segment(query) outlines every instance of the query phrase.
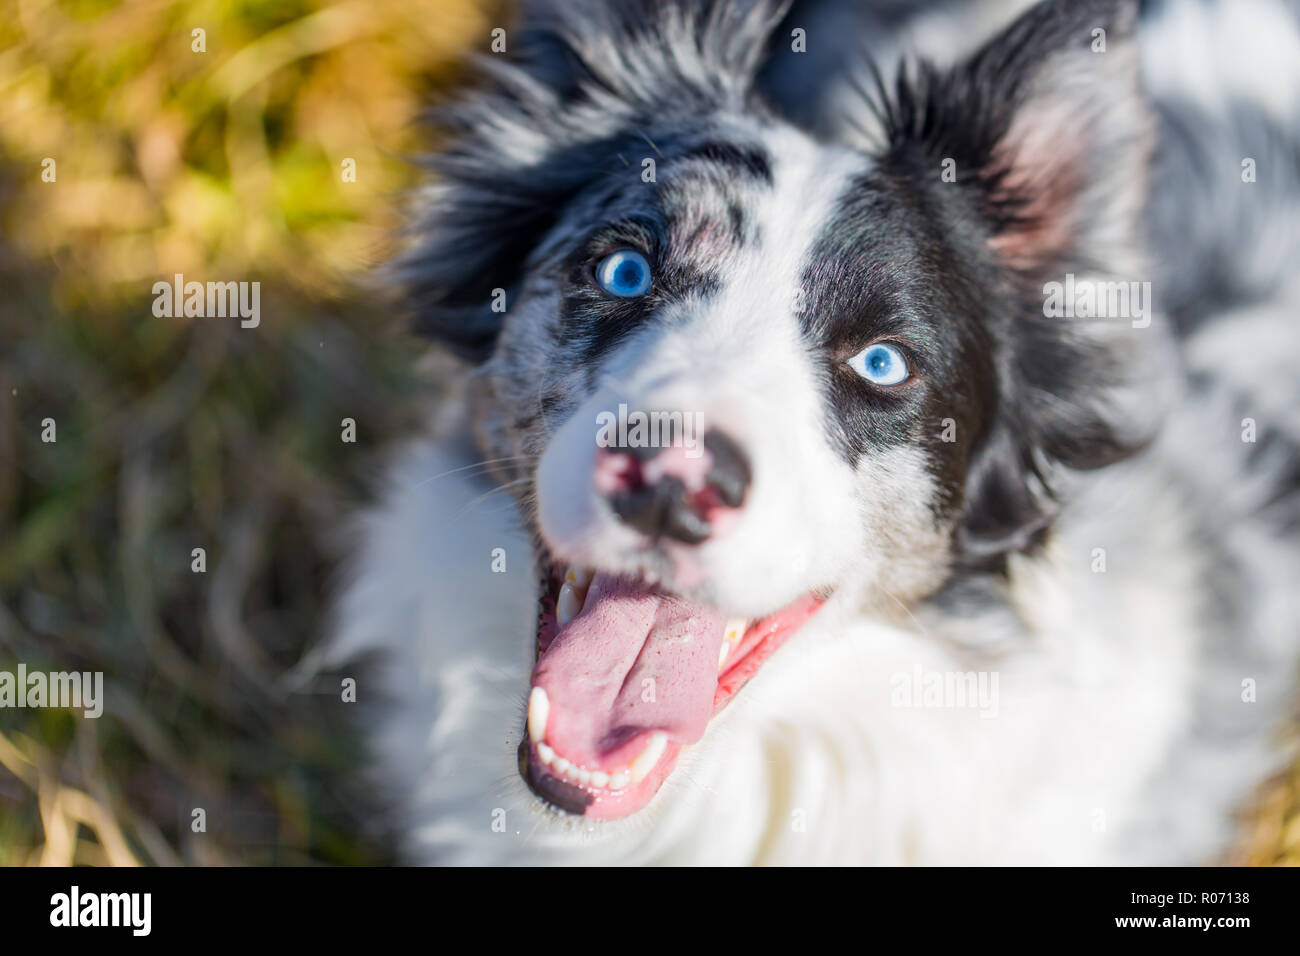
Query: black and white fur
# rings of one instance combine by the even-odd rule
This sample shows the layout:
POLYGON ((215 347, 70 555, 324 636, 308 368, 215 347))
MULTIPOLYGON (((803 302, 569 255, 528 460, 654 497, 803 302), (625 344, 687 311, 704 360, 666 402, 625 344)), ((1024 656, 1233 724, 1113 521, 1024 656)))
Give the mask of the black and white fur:
POLYGON ((375 651, 385 708, 369 727, 376 770, 408 860, 441 863, 1183 863, 1216 860, 1232 843, 1234 813, 1285 756, 1274 735, 1292 704, 1300 639, 1298 505, 1300 290, 1292 264, 1300 250, 1300 19, 1278 0, 1148 4, 1095 0, 1038 4, 979 49, 959 55, 944 24, 978 9, 981 33, 1017 3, 951 4, 909 20, 892 4, 853 13, 825 0, 787 11, 764 2, 583 2, 531 9, 507 59, 488 58, 489 83, 450 108, 451 143, 438 157, 399 271, 422 328, 468 361, 462 385, 440 411, 434 433, 397 457, 381 502, 364 516, 328 659, 336 664, 375 651), (513 770, 534 649, 539 543, 556 559, 642 576, 739 616, 761 616, 811 590, 833 596, 717 718, 646 810, 618 823, 593 824, 543 807, 513 770), (755 480, 737 529, 686 554, 647 543, 605 514, 585 487, 595 411, 615 405, 700 409, 742 444, 755 480), (1065 275, 1152 283, 1158 312, 1148 326, 1044 318, 1042 285, 1065 275), (998 710, 896 707, 892 681, 915 670, 998 674, 998 710), (647 300, 612 302, 590 286, 592 257, 629 240, 648 248, 657 283, 647 300), (880 393, 845 373, 844 359, 881 335, 906 342, 921 374, 903 393, 880 393), (881 69, 861 57, 806 75, 788 51, 791 27, 808 22, 808 59, 853 21, 881 69), (1242 158, 1256 159, 1258 182, 1242 183, 1242 158), (641 180, 643 158, 656 160, 656 183, 641 180), (507 572, 490 571, 495 548, 507 554, 507 572), (1245 418, 1257 422, 1258 441, 1241 440, 1245 418), (956 183, 941 180, 943 160, 955 159, 956 183), (494 289, 506 290, 507 311, 492 311, 494 289), (915 65, 909 46, 944 66, 915 65))

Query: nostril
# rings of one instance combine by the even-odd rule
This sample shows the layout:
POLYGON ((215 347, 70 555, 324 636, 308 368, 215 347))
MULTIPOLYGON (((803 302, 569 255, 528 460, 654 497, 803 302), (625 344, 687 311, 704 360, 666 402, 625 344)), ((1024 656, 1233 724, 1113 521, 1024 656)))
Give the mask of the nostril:
POLYGON ((711 429, 705 436, 704 444, 711 457, 711 463, 705 478, 708 484, 715 489, 722 503, 731 508, 740 508, 751 480, 750 466, 746 457, 735 441, 723 432, 711 429))
POLYGON ((640 458, 626 451, 614 451, 599 449, 597 454, 593 479, 596 490, 606 497, 642 487, 645 483, 640 458))
POLYGON ((751 472, 748 460, 734 440, 717 430, 705 434, 702 449, 666 448, 649 456, 623 449, 601 449, 596 458, 595 486, 623 523, 653 539, 670 538, 687 544, 698 544, 727 527, 732 518, 727 516, 742 506, 750 483, 751 472))
POLYGON ((620 491, 609 496, 611 507, 624 523, 655 540, 665 536, 689 544, 698 544, 709 537, 711 529, 709 521, 693 509, 684 482, 673 476, 665 476, 653 484, 620 491))

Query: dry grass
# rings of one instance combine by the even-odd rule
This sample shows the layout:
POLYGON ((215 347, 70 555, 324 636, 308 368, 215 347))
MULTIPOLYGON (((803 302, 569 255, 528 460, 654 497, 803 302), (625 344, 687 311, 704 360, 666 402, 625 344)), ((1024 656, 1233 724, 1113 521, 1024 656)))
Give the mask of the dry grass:
MULTIPOLYGON (((0 1, 0 399, 0 669, 102 670, 109 704, 98 722, 60 711, 0 711, 0 863, 371 863, 390 858, 356 781, 360 750, 343 730, 336 693, 298 691, 285 675, 318 633, 334 557, 325 543, 364 488, 375 449, 414 426, 435 373, 413 367, 411 346, 394 331, 385 307, 357 290, 356 278, 383 253, 396 194, 415 180, 403 156, 419 148, 412 121, 427 98, 458 81, 463 51, 485 43, 497 6, 465 0, 336 2, 0 1), (157 319, 151 313, 153 282, 180 272, 195 280, 261 280, 263 325, 252 331, 221 319, 157 319), (356 446, 338 440, 345 415, 359 423, 356 446), (194 547, 208 550, 207 573, 189 570, 194 547), (206 809, 208 832, 191 832, 191 811, 206 809), (340 163, 356 159, 358 182, 341 182, 340 163), (191 51, 191 30, 206 29, 206 54, 191 51), (39 440, 46 417, 57 421, 57 443, 39 440), (40 179, 46 157, 57 161, 57 181, 40 179)), ((1300 774, 1271 789, 1253 818, 1250 862, 1300 862, 1300 774)))
POLYGON ((360 291, 357 280, 383 254, 397 195, 417 178, 405 157, 420 148, 415 120, 429 97, 458 80, 464 50, 487 39, 490 18, 472 2, 103 2, 52 3, 0 2, 0 342, 0 669, 103 670, 109 704, 97 722, 60 711, 0 710, 0 863, 375 862, 389 853, 357 791, 359 750, 343 731, 337 691, 297 691, 285 675, 319 632, 333 558, 325 543, 365 488, 376 449, 415 426, 435 374, 418 366, 383 303, 360 291), (179 272, 199 281, 260 280, 262 325, 246 331, 234 320, 154 318, 152 283, 179 272), (358 443, 339 440, 343 417, 357 420, 358 443), (207 550, 207 573, 190 571, 194 547, 207 550), (191 811, 207 812, 207 833, 191 832, 191 811), (195 27, 206 28, 206 54, 190 49, 195 27), (357 182, 342 182, 343 159, 356 159, 357 182), (45 418, 56 421, 57 443, 40 441, 45 418), (56 160, 56 182, 41 181, 46 157, 56 160))

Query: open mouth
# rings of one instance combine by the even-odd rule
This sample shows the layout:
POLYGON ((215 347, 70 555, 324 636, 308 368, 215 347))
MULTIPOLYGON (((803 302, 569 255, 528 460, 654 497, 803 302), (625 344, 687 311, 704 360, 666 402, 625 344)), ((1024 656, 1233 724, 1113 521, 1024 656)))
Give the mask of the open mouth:
POLYGON ((627 577, 552 567, 541 584, 536 662, 532 675, 525 735, 519 751, 520 771, 534 793, 564 811, 597 819, 615 819, 634 813, 650 802, 675 765, 682 748, 701 739, 710 721, 757 671, 764 661, 822 605, 823 598, 807 594, 771 615, 756 620, 734 619, 627 577))

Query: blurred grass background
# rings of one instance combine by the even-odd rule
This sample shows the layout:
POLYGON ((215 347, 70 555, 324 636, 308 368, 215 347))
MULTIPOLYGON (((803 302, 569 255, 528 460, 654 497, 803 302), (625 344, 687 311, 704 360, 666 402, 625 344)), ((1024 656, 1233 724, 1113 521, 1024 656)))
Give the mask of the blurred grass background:
MULTIPOLYGON (((319 634, 335 553, 331 546, 378 464, 377 449, 416 428, 437 386, 439 363, 405 338, 386 306, 358 282, 389 247, 401 193, 419 180, 405 157, 427 147, 416 121, 424 105, 462 80, 466 52, 484 49, 505 11, 493 0, 173 2, 169 0, 0 0, 0 636, 0 669, 104 671, 108 706, 99 721, 58 710, 0 710, 0 864, 387 863, 393 854, 358 772, 362 755, 344 720, 336 686, 296 690, 286 675, 319 634), (155 319, 151 284, 179 272, 195 281, 261 281, 261 327, 241 330, 236 319, 155 319), (357 444, 339 440, 344 416, 357 420, 357 444), (206 548, 207 572, 191 572, 191 549, 206 548), (208 832, 192 832, 191 811, 205 809, 208 832), (45 418, 56 421, 57 443, 40 441, 45 418), (356 160, 357 182, 343 183, 341 163, 356 160), (192 30, 205 29, 206 52, 194 52, 192 30), (56 181, 41 180, 46 158, 55 159, 56 181)), ((1250 816, 1239 862, 1300 862, 1300 771, 1270 787, 1250 816)))
POLYGON ((56 710, 0 710, 0 863, 371 863, 392 858, 357 776, 361 754, 343 722, 338 687, 296 692, 285 675, 320 632, 334 555, 328 545, 378 466, 377 448, 415 429, 438 375, 383 304, 357 281, 386 253, 402 191, 419 181, 407 157, 425 147, 417 120, 426 104, 461 79, 466 51, 486 48, 498 5, 460 0, 173 2, 169 0, 0 0, 0 669, 104 671, 108 706, 99 721, 56 710), (180 272, 190 281, 261 281, 261 325, 243 330, 235 318, 154 318, 152 284, 180 272), (357 444, 340 441, 342 418, 357 420, 357 444), (207 833, 191 832, 191 810, 206 810, 207 833), (207 551, 207 572, 190 571, 195 546, 207 551), (56 420, 57 443, 40 441, 45 418, 56 420), (192 51, 195 28, 206 30, 206 52, 192 51), (356 183, 343 182, 342 163, 355 159, 356 183), (44 159, 55 159, 55 182, 41 180, 44 159))

